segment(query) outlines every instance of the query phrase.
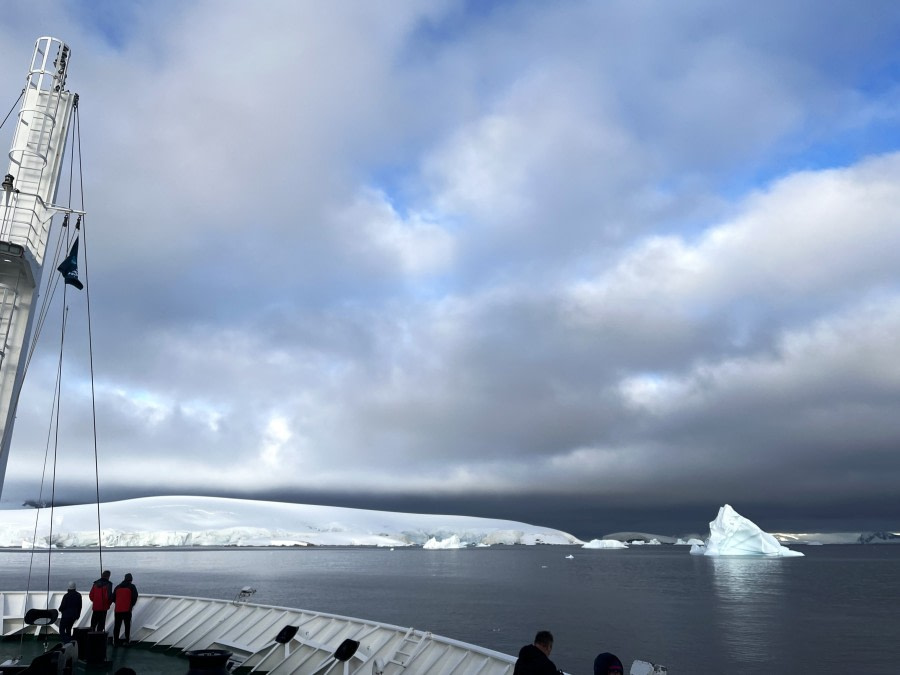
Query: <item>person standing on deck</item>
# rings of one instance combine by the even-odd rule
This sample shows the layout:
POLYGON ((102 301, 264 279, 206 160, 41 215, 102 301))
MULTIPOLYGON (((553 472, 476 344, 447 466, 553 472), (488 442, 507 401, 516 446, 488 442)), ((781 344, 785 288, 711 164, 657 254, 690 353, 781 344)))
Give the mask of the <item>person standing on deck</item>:
POLYGON ((91 600, 93 609, 90 627, 92 631, 101 631, 105 630, 106 614, 112 603, 113 586, 110 580, 111 573, 108 569, 102 572, 101 578, 95 581, 89 593, 89 599, 91 600))
POLYGON ((605 652, 597 655, 594 662, 594 675, 623 675, 624 671, 623 665, 620 659, 613 654, 605 652))
POLYGON ((535 636, 533 644, 523 646, 519 652, 514 671, 514 675, 556 675, 561 672, 549 658, 553 645, 553 635, 548 631, 539 631, 535 636))
POLYGON ((76 583, 73 581, 69 583, 67 592, 63 597, 59 606, 60 617, 59 629, 62 642, 69 642, 72 638, 72 628, 74 624, 80 616, 82 611, 82 596, 76 589, 76 583))
POLYGON ((138 597, 138 592, 135 586, 132 582, 133 578, 130 573, 126 573, 122 582, 114 590, 115 615, 114 633, 113 637, 115 646, 122 644, 126 645, 130 644, 130 633, 132 613, 133 608, 137 601, 138 597), (120 640, 120 630, 123 624, 125 629, 124 640, 120 640))

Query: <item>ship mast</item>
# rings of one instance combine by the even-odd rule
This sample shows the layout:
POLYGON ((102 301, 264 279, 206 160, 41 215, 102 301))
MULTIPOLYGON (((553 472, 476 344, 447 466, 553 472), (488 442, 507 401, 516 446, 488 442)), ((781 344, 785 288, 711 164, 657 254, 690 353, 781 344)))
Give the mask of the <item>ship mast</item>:
POLYGON ((36 42, 9 155, 9 167, 0 191, 0 326, 0 427, 3 436, 0 445, 0 496, 3 488, 18 398, 23 382, 25 366, 25 347, 32 337, 35 312, 52 218, 55 213, 68 210, 53 206, 58 188, 69 123, 78 96, 64 89, 71 49, 62 41, 51 37, 41 37, 36 42))

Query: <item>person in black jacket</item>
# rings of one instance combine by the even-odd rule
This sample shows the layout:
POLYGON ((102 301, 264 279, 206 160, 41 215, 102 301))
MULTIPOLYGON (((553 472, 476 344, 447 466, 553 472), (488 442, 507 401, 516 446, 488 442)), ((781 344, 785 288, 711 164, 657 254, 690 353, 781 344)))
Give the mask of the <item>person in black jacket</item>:
POLYGON ((623 675, 624 669, 621 660, 613 654, 605 652, 597 655, 594 662, 594 675, 623 675))
POLYGON ((69 642, 72 638, 72 628, 74 624, 80 616, 82 611, 82 596, 76 589, 76 583, 73 581, 69 583, 67 592, 63 597, 59 606, 60 617, 59 629, 61 638, 63 642, 69 642))
POLYGON ((114 646, 130 644, 130 634, 132 610, 138 599, 138 591, 132 582, 133 578, 131 574, 127 572, 122 583, 115 587, 113 598, 115 604, 114 623, 114 646), (120 639, 120 630, 124 624, 125 631, 124 640, 120 639))
POLYGON ((536 635, 532 644, 524 646, 520 649, 514 670, 514 675, 557 675, 561 672, 549 658, 553 645, 553 635, 548 631, 539 631, 536 635))

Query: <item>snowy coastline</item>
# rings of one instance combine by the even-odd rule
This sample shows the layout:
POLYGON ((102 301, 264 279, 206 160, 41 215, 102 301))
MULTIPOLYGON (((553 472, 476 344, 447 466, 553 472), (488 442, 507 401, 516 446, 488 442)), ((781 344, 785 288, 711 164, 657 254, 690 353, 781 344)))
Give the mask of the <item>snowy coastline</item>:
MULTIPOLYGON (((696 539, 635 532, 620 532, 585 541, 563 531, 513 521, 461 516, 415 514, 224 498, 186 496, 141 498, 101 504, 102 544, 111 548, 282 547, 324 546, 421 546, 431 549, 450 549, 468 546, 512 545, 573 545, 588 548, 618 549, 641 544, 689 545, 699 543, 696 539)), ((52 547, 64 549, 97 547, 96 505, 57 506, 53 512, 52 547)), ((37 548, 50 548, 49 509, 0 509, 0 548, 12 549, 31 548, 36 518, 39 513, 37 548)), ((848 533, 773 533, 778 542, 788 545, 900 543, 900 534, 888 532, 848 533)))
MULTIPOLYGON (((441 541, 456 538, 472 545, 513 544, 577 545, 584 542, 565 532, 512 521, 460 516, 411 514, 344 508, 222 498, 185 496, 181 497, 150 497, 101 504, 101 540, 105 547, 153 548, 214 546, 223 547, 242 546, 288 547, 303 546, 421 546, 430 540, 441 541)), ((40 515, 37 530, 37 546, 72 549, 98 546, 97 509, 95 505, 78 505, 54 508, 51 534, 49 509, 21 509, 0 511, 0 547, 9 548, 31 547, 36 515, 40 515)))

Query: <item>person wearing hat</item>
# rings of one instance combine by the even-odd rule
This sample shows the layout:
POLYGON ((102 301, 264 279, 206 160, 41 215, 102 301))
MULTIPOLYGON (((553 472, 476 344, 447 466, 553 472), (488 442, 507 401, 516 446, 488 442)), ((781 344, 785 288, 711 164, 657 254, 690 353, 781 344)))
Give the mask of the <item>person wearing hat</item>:
POLYGON ((116 586, 114 592, 115 613, 114 632, 114 646, 130 644, 130 633, 132 610, 138 599, 138 591, 132 582, 133 578, 130 573, 126 573, 123 582, 116 586), (125 629, 124 640, 120 639, 120 630, 124 624, 125 629))
POLYGON ((594 675, 622 675, 624 671, 622 663, 618 657, 608 652, 604 652, 597 655, 594 662, 594 675))
POLYGON ((68 584, 68 589, 61 601, 59 607, 60 617, 59 630, 62 642, 69 642, 72 638, 72 628, 80 616, 82 611, 82 596, 76 589, 76 583, 73 581, 68 584))

